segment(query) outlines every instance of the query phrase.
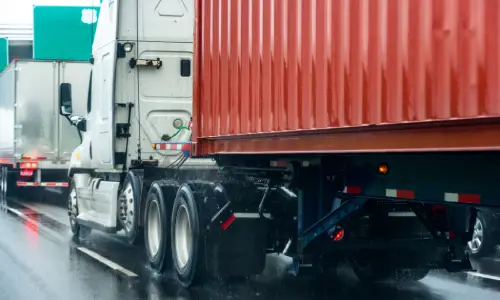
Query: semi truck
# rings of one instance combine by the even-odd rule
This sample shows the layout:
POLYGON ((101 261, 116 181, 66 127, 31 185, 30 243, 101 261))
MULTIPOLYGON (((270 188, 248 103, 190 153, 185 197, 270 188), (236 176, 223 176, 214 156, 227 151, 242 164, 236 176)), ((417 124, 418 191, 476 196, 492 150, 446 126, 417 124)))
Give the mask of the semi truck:
POLYGON ((499 207, 497 186, 500 158, 500 84, 500 50, 497 42, 500 7, 495 0, 434 1, 295 1, 229 1, 215 0, 155 1, 103 0, 93 48, 91 82, 88 92, 88 110, 85 116, 72 115, 72 97, 81 97, 68 83, 61 84, 60 113, 75 118, 84 139, 72 154, 69 172, 70 188, 68 207, 71 228, 75 238, 96 229, 113 234, 122 231, 130 244, 143 243, 152 269, 160 273, 172 268, 181 284, 188 287, 214 276, 222 278, 248 276, 262 272, 268 253, 285 253, 294 259, 290 269, 296 273, 307 267, 327 280, 338 264, 347 261, 361 281, 372 282, 389 279, 420 280, 433 268, 457 272, 472 269, 466 247, 473 236, 478 207, 499 207))
POLYGON ((73 120, 59 115, 59 96, 58 91, 60 83, 70 83, 75 93, 74 106, 74 114, 83 114, 86 110, 86 99, 85 92, 88 88, 90 69, 91 65, 87 62, 69 62, 26 60, 13 60, 0 76, 0 201, 5 205, 8 197, 25 195, 34 198, 44 194, 39 189, 51 188, 56 189, 60 192, 68 192, 67 172, 69 165, 72 151, 81 143, 77 129, 73 125, 73 120))

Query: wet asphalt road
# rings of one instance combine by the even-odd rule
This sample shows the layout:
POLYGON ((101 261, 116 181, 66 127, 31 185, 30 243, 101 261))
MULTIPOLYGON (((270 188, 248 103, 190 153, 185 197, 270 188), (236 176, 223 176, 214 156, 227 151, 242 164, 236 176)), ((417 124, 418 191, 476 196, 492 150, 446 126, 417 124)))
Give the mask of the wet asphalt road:
POLYGON ((121 299, 294 299, 364 299, 411 300, 422 299, 431 300, 500 299, 500 258, 491 258, 473 263, 475 267, 489 278, 460 274, 451 275, 445 272, 434 272, 419 283, 392 283, 370 286, 360 285, 348 267, 340 268, 337 277, 326 284, 317 282, 306 276, 298 278, 284 275, 282 271, 288 262, 282 257, 270 257, 264 275, 242 282, 228 283, 212 282, 187 290, 178 286, 170 273, 162 276, 154 275, 148 267, 146 255, 140 246, 129 246, 118 236, 102 234, 94 231, 89 238, 77 243, 71 240, 64 209, 47 205, 31 204, 30 208, 20 207, 14 204, 10 206, 29 217, 31 221, 27 221, 10 212, 0 210, 0 300, 77 299, 121 299), (138 276, 128 276, 122 272, 114 270, 78 250, 77 247, 82 247, 100 255, 136 274, 138 276))

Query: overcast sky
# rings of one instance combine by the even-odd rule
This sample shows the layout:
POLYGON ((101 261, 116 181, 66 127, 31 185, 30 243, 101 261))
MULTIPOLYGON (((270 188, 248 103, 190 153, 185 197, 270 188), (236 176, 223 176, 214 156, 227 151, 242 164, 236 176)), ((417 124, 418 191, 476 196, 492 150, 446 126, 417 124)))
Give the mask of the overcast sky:
POLYGON ((33 8, 33 5, 53 5, 76 6, 99 6, 99 0, 0 0, 0 24, 32 24, 32 20, 33 16, 32 12, 33 8))

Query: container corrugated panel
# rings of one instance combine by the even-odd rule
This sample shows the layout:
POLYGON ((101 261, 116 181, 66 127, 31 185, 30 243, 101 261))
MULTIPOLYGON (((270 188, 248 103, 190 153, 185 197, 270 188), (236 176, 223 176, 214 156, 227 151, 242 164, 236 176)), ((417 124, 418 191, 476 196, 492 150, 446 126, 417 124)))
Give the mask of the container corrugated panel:
MULTIPOLYGON (((222 140, 233 135, 272 134, 287 132, 288 136, 308 131, 343 132, 348 129, 390 125, 428 123, 461 119, 474 120, 500 116, 500 0, 490 0, 256 0, 238 1, 216 0, 198 0, 195 39, 195 87, 194 110, 195 134, 199 142, 217 137, 222 140)), ((209 152, 239 152, 227 144, 217 150, 212 148, 209 152)), ((326 144, 320 150, 331 151, 326 144)))
POLYGON ((1 72, 7 67, 8 63, 9 52, 8 49, 8 40, 5 38, 0 38, 0 72, 1 72))
MULTIPOLYGON (((92 53, 92 45, 97 25, 99 11, 99 7, 69 6, 35 6, 33 11, 34 25, 33 58, 41 60, 73 60, 88 61, 92 53)), ((95 0, 97 6, 100 2, 95 0)))

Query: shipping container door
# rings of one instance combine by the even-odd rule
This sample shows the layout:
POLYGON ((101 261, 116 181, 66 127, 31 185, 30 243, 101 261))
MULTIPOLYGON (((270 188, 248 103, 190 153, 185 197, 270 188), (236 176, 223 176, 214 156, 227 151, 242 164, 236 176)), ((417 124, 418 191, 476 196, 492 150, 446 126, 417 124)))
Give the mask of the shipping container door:
MULTIPOLYGON (((161 59, 162 67, 158 69, 151 67, 140 67, 138 72, 139 108, 139 116, 142 128, 141 135, 142 153, 146 156, 153 155, 150 143, 160 141, 162 137, 172 136, 176 134, 180 125, 187 126, 191 116, 192 100, 192 75, 193 29, 194 21, 193 16, 194 4, 193 0, 160 1, 156 0, 144 0, 139 2, 138 31, 138 55, 140 59, 161 59)), ((189 137, 188 130, 183 130, 169 141, 186 141, 189 137)), ((171 155, 178 155, 176 151, 171 155)))
POLYGON ((48 159, 56 159, 58 155, 57 134, 58 136, 58 103, 57 99, 58 91, 58 67, 56 62, 18 61, 16 65, 16 111, 15 115, 16 127, 16 154, 29 157, 45 157, 48 159))
MULTIPOLYGON (((91 65, 88 63, 69 63, 63 62, 59 64, 59 83, 70 83, 72 88, 72 92, 73 116, 86 116, 87 110, 87 105, 89 81, 91 65)), ((72 126, 68 120, 64 117, 60 115, 59 120, 59 135, 58 139, 59 149, 59 156, 65 160, 70 160, 72 151, 80 144, 80 139, 76 127, 72 126)))

